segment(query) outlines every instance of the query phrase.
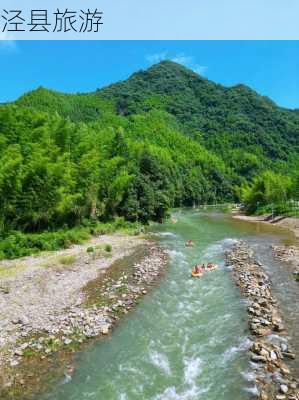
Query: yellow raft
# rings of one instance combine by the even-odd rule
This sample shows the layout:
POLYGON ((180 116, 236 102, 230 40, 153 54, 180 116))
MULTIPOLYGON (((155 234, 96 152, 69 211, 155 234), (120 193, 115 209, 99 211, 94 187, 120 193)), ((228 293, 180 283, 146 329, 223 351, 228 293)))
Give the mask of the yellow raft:
POLYGON ((192 278, 193 277, 201 277, 202 275, 202 273, 195 273, 193 270, 191 273, 192 278))

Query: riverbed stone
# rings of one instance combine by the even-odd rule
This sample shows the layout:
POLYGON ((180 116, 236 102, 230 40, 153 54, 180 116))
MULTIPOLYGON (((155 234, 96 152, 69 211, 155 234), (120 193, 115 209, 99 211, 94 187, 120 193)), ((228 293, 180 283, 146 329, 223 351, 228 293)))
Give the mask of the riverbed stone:
POLYGON ((242 294, 249 303, 247 310, 248 311, 249 325, 253 338, 253 342, 250 348, 251 353, 249 358, 255 363, 256 379, 256 384, 260 392, 259 400, 262 400, 262 393, 269 396, 264 398, 271 400, 275 399, 279 400, 296 398, 295 390, 296 380, 282 360, 284 357, 291 358, 295 357, 294 353, 289 349, 284 339, 278 345, 270 339, 276 337, 284 337, 285 329, 278 309, 277 300, 273 297, 271 289, 271 282, 261 264, 253 259, 253 253, 245 243, 240 241, 227 253, 226 264, 231 267, 233 277, 242 294), (295 383, 294 387, 290 387, 293 382, 295 383))
POLYGON ((281 385, 280 386, 280 391, 284 394, 286 394, 287 393, 289 389, 287 385, 283 384, 281 385))
POLYGON ((18 356, 23 356, 23 352, 22 349, 18 348, 16 350, 15 348, 14 354, 18 356))
POLYGON ((282 354, 283 356, 288 358, 291 359, 295 359, 296 357, 294 353, 288 352, 282 352, 282 354))
POLYGON ((282 366, 280 369, 281 373, 284 375, 289 375, 291 373, 289 369, 290 368, 285 367, 287 366, 282 366))
POLYGON ((254 355, 251 355, 251 360, 255 362, 261 362, 266 363, 267 360, 266 357, 257 355, 252 354, 254 355))

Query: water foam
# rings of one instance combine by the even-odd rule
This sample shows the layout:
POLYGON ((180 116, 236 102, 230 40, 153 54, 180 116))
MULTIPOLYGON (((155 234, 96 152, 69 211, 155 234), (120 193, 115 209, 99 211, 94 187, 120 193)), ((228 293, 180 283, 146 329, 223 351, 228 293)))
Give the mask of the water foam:
POLYGON ((256 379, 256 374, 254 372, 250 371, 244 371, 246 372, 241 372, 242 377, 248 382, 254 382, 256 379))
POLYGON ((174 250, 168 250, 168 254, 173 258, 185 258, 184 253, 182 251, 174 250))
POLYGON ((226 238, 211 245, 207 248, 203 255, 205 258, 209 258, 215 256, 223 254, 226 250, 234 244, 238 242, 238 240, 233 238, 226 238))
POLYGON ((164 237, 178 237, 178 235, 172 232, 159 232, 158 235, 164 237))
POLYGON ((68 374, 66 374, 65 373, 64 378, 62 382, 63 385, 68 383, 72 381, 72 376, 68 374))
POLYGON ((244 392, 245 391, 255 396, 258 396, 259 395, 259 391, 257 387, 255 386, 253 387, 248 387, 244 388, 244 392))
POLYGON ((235 238, 224 238, 226 239, 222 240, 222 243, 226 246, 231 246, 237 243, 239 240, 235 238))
POLYGON ((171 370, 170 366, 169 361, 166 355, 155 351, 150 354, 150 359, 151 363, 161 370, 167 375, 170 376, 171 374, 171 370))
POLYGON ((119 372, 124 373, 128 373, 132 375, 132 374, 136 375, 140 375, 141 373, 141 371, 137 368, 132 367, 132 366, 122 364, 120 365, 119 366, 119 372))
POLYGON ((267 336, 268 339, 271 343, 279 345, 279 344, 283 342, 283 343, 287 344, 288 342, 288 338, 286 337, 281 336, 274 334, 267 336))
POLYGON ((198 357, 193 357, 189 358, 185 358, 184 361, 184 366, 185 364, 184 371, 184 380, 188 385, 192 385, 197 377, 201 374, 202 370, 201 365, 202 367, 202 360, 198 357))
POLYGON ((246 338, 242 338, 239 344, 235 346, 233 346, 229 348, 223 353, 222 358, 222 364, 224 364, 230 361, 240 352, 246 351, 249 347, 251 342, 248 337, 244 337, 246 338))
POLYGON ((209 391, 209 386, 206 388, 200 388, 195 385, 193 385, 193 386, 185 391, 178 393, 175 387, 173 386, 166 388, 164 392, 156 396, 155 396, 153 400, 190 400, 199 399, 201 394, 203 394, 209 391))

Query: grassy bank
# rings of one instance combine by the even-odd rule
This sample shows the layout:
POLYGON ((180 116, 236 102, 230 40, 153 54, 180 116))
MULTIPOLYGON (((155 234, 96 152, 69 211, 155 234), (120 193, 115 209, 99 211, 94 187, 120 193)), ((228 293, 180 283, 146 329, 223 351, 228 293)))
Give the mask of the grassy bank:
POLYGON ((73 244, 80 244, 89 239, 93 235, 98 235, 107 234, 119 231, 120 232, 134 235, 139 233, 142 229, 142 225, 136 222, 134 223, 126 221, 122 218, 117 218, 109 222, 104 223, 87 221, 84 225, 69 229, 62 229, 55 231, 47 231, 39 233, 25 233, 18 231, 13 231, 2 235, 0 243, 0 260, 7 259, 13 259, 39 253, 42 251, 53 251, 69 247, 73 244))

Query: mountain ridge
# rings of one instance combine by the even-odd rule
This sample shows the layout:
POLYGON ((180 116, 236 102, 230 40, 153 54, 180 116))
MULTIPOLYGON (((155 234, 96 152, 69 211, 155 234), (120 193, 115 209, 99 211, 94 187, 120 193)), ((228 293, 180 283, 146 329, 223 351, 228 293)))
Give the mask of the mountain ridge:
POLYGON ((299 119, 293 111, 279 107, 271 100, 258 94, 250 88, 242 84, 227 88, 200 76, 185 67, 169 61, 165 61, 152 67, 147 70, 133 74, 128 80, 111 85, 97 92, 100 97, 115 101, 116 109, 119 114, 127 116, 155 109, 162 109, 175 116, 182 126, 185 133, 191 135, 193 131, 200 131, 205 135, 207 147, 217 150, 211 142, 215 134, 229 133, 235 146, 239 146, 241 136, 249 146, 263 141, 262 146, 265 150, 268 157, 287 157, 287 151, 285 155, 277 155, 271 143, 276 141, 284 149, 290 144, 298 147, 299 127, 299 119))
POLYGON ((94 92, 75 94, 66 94, 42 88, 37 89, 24 95, 14 103, 21 107, 28 107, 40 111, 55 112, 76 122, 90 122, 100 120, 105 114, 114 112, 119 116, 129 118, 134 115, 155 110, 163 111, 175 117, 183 134, 196 140, 230 164, 231 150, 238 149, 258 155, 263 162, 267 159, 275 159, 287 160, 291 154, 299 153, 299 113, 295 110, 291 110, 279 107, 271 99, 260 95, 254 90, 243 84, 239 84, 229 87, 213 82, 180 64, 166 60, 154 65, 147 69, 135 72, 127 79, 107 86, 94 92))
POLYGON ((211 82, 216 85, 221 87, 226 90, 243 88, 251 92, 253 92, 259 96, 267 100, 275 106, 283 110, 299 112, 299 108, 290 108, 281 106, 277 104, 274 100, 267 96, 261 94, 256 90, 245 84, 239 83, 229 86, 224 85, 213 81, 205 77, 178 63, 169 60, 165 60, 153 65, 146 69, 141 69, 133 73, 126 79, 115 82, 89 92, 74 92, 68 93, 54 89, 47 88, 43 86, 40 86, 25 93, 17 98, 16 100, 2 103, 3 104, 15 103, 19 101, 23 98, 28 94, 33 94, 37 93, 41 90, 54 93, 60 95, 65 95, 74 96, 78 95, 83 96, 88 95, 97 94, 108 89, 112 87, 123 83, 138 75, 146 72, 166 64, 172 66, 178 66, 191 73, 197 77, 205 81, 211 82))

